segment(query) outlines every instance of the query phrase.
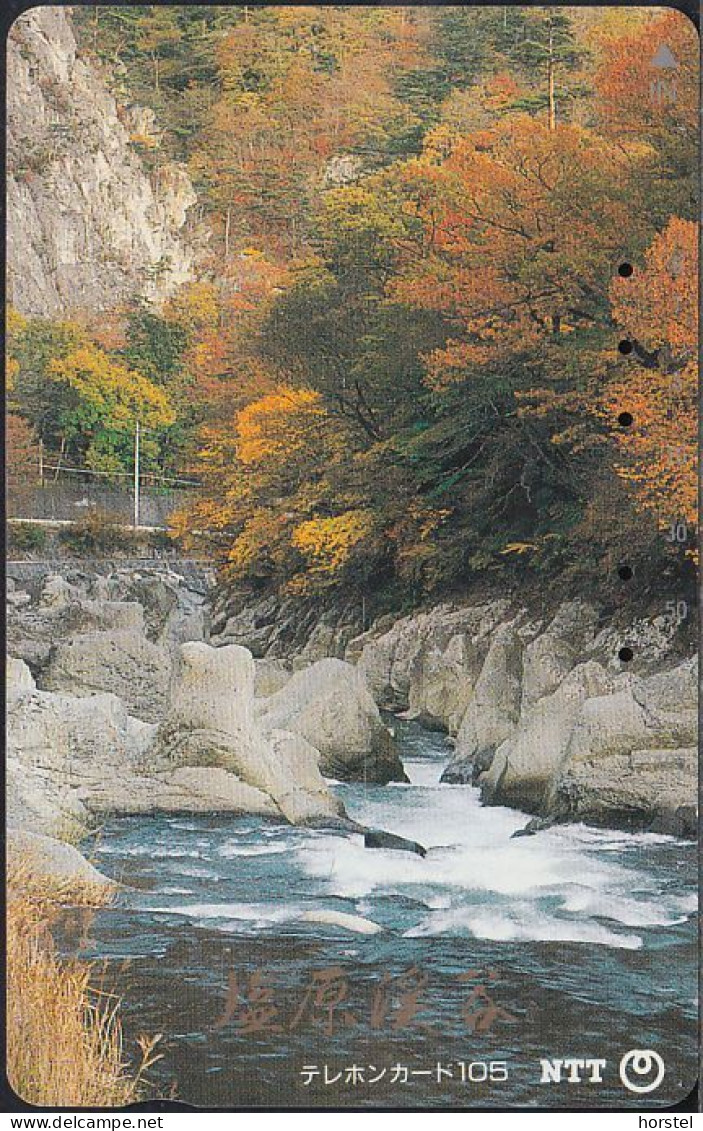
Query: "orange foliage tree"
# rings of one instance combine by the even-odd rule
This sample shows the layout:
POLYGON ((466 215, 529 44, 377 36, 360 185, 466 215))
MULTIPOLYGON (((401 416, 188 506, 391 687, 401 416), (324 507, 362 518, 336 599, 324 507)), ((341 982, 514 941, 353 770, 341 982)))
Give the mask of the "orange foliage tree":
POLYGON ((407 169, 429 242, 424 255, 413 262, 393 290, 397 299, 443 312, 459 330, 445 347, 429 356, 429 378, 435 388, 463 379, 496 359, 559 339, 604 320, 608 279, 619 254, 638 236, 627 198, 628 153, 580 126, 562 125, 553 130, 537 120, 522 114, 503 120, 491 129, 460 140, 439 163, 425 157, 407 169))
POLYGON ((630 279, 617 279, 610 290, 614 317, 633 344, 633 359, 622 378, 608 385, 604 409, 611 417, 626 410, 634 420, 618 437, 618 446, 622 459, 617 468, 621 476, 634 485, 639 506, 655 513, 664 527, 681 520, 693 527, 697 520, 697 441, 698 371, 696 362, 698 337, 698 224, 673 217, 664 231, 655 238, 647 252, 643 265, 630 279))

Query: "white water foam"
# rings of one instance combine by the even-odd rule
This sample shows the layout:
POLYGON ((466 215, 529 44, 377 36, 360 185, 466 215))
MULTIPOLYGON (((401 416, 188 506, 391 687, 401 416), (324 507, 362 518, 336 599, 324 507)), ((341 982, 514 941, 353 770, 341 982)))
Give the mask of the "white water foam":
POLYGON ((144 906, 142 910, 158 913, 174 915, 186 918, 199 925, 211 925, 216 922, 225 922, 229 924, 245 925, 259 929, 297 918, 306 910, 302 905, 268 902, 256 903, 230 902, 228 903, 194 903, 175 905, 156 905, 144 906))
POLYGON ((231 841, 222 846, 218 850, 218 855, 226 858, 259 856, 284 854, 290 851, 290 846, 286 844, 277 845, 273 844, 242 844, 237 841, 231 841))
POLYGON ((641 947, 642 937, 622 928, 671 927, 686 920, 697 901, 660 890, 662 885, 649 873, 614 858, 612 854, 670 841, 669 837, 648 833, 632 834, 583 826, 559 826, 530 837, 512 838, 527 822, 525 815, 503 807, 483 808, 474 787, 438 785, 438 764, 426 761, 405 762, 412 783, 379 797, 378 791, 350 795, 349 814, 360 821, 420 842, 429 850, 424 858, 410 852, 365 848, 361 837, 321 836, 317 841, 300 844, 296 850, 297 863, 305 874, 318 880, 327 895, 360 901, 365 914, 372 914, 374 900, 386 896, 406 896, 431 912, 407 932, 408 937, 447 934, 467 934, 489 939, 583 942, 629 949, 641 947))
POLYGON ((590 943, 625 949, 640 949, 643 940, 637 935, 612 931, 600 924, 586 921, 582 922, 566 921, 544 914, 539 914, 534 908, 524 908, 514 914, 509 914, 485 910, 476 912, 466 908, 455 908, 447 911, 433 913, 419 925, 406 931, 405 937, 420 937, 442 935, 470 935, 478 938, 497 941, 548 941, 590 943))
POLYGON ((126 846, 118 844, 116 845, 98 845, 95 850, 99 855, 146 856, 157 858, 189 858, 202 859, 205 853, 195 850, 161 848, 152 844, 126 846))

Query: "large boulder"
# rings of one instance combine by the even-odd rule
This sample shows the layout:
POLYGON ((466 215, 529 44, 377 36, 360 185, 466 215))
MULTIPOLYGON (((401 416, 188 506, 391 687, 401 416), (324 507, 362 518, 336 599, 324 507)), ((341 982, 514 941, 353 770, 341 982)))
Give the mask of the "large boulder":
POLYGON ((121 698, 133 714, 149 722, 157 722, 163 715, 167 702, 171 663, 168 652, 147 639, 141 631, 131 630, 80 633, 57 643, 41 682, 44 689, 65 692, 77 696, 86 696, 108 691, 113 692, 121 698))
POLYGON ((345 817, 344 808, 331 792, 320 771, 320 752, 299 734, 283 730, 272 730, 268 737, 278 770, 275 785, 276 802, 289 821, 295 825, 329 823, 328 818, 345 817))
POLYGON ((540 699, 525 711, 510 737, 499 746, 488 770, 478 778, 483 800, 495 804, 510 805, 535 814, 542 811, 546 795, 566 750, 582 705, 589 696, 599 695, 609 691, 612 678, 601 665, 591 661, 576 667, 553 693, 540 699))
MULTIPOLYGON (((230 772, 242 781, 272 798, 279 812, 292 823, 322 821, 343 814, 342 807, 326 785, 319 771, 317 752, 308 745, 304 746, 292 735, 270 733, 265 737, 254 714, 254 661, 249 651, 237 645, 214 648, 201 642, 182 645, 172 685, 169 713, 156 734, 148 759, 151 772, 167 771, 184 767, 216 767, 230 772)), ((284 731, 285 727, 270 727, 270 731, 284 731)))
POLYGON ((88 831, 97 815, 168 812, 216 812, 249 813, 301 823, 336 823, 345 813, 320 774, 318 752, 297 735, 278 732, 265 739, 253 716, 253 665, 250 654, 241 648, 215 650, 204 644, 184 644, 167 721, 159 728, 130 716, 116 695, 73 696, 33 690, 25 667, 13 664, 14 685, 20 685, 8 716, 7 801, 9 827, 75 841, 88 831))
POLYGON ((182 767, 169 771, 150 774, 140 773, 118 783, 106 782, 92 789, 85 803, 93 816, 152 815, 162 813, 196 814, 201 813, 225 813, 235 815, 252 815, 280 819, 281 811, 268 794, 242 781, 237 775, 220 768, 208 766, 204 767, 182 767))
POLYGON ((8 824, 35 832, 72 840, 86 832, 90 822, 86 803, 93 789, 107 785, 113 789, 121 789, 134 777, 138 763, 152 736, 153 727, 129 716, 121 701, 110 693, 86 698, 35 691, 16 699, 7 716, 7 802, 8 824))
POLYGON ((678 835, 694 835, 697 777, 696 753, 698 721, 692 682, 695 667, 690 661, 676 669, 647 678, 621 677, 612 694, 588 698, 583 704, 545 801, 546 811, 561 818, 584 820, 599 824, 678 831, 678 835), (681 697, 678 701, 670 692, 678 687, 681 697))
POLYGON ((7 837, 7 863, 9 880, 17 884, 40 888, 42 892, 56 892, 66 898, 79 895, 83 900, 93 892, 101 903, 108 894, 119 886, 100 872, 73 846, 54 838, 25 831, 11 830, 7 837))
POLYGON ((520 715, 523 642, 516 621, 501 625, 492 635, 491 643, 457 735, 454 755, 441 780, 448 782, 464 782, 473 780, 490 766, 497 748, 512 734, 520 715))
POLYGON ((623 827, 632 831, 643 829, 695 840, 697 833, 697 784, 698 752, 696 746, 658 749, 634 750, 628 753, 603 754, 587 766, 577 763, 565 767, 554 788, 550 804, 559 819, 578 820, 608 827, 623 827))
POLYGON ((402 781, 406 779, 392 736, 382 722, 378 709, 371 696, 361 671, 344 661, 329 658, 296 672, 284 687, 272 696, 259 701, 259 720, 266 734, 277 730, 291 731, 299 735, 320 752, 320 767, 326 775, 342 780, 364 780, 370 782, 402 781))

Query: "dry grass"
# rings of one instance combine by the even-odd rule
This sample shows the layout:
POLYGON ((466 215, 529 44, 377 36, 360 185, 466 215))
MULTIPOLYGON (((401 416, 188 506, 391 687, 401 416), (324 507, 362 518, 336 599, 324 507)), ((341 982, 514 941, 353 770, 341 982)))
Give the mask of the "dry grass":
MULTIPOLYGON (((140 1038, 141 1062, 136 1069, 129 1069, 125 1060, 117 997, 100 990, 94 964, 58 958, 49 927, 66 900, 66 888, 44 885, 37 879, 16 870, 8 876, 7 965, 8 1008, 8 1076, 13 1089, 25 1101, 45 1107, 120 1107, 143 1098, 144 1073, 159 1057, 154 1051, 159 1038, 140 1038)), ((72 890, 70 902, 89 909, 109 900, 109 889, 72 890)))

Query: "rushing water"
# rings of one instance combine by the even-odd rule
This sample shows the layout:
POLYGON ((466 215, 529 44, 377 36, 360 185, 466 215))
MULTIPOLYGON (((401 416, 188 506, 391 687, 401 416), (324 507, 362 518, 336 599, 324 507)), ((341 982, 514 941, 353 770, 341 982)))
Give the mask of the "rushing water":
POLYGON ((396 723, 410 785, 335 785, 350 815, 365 824, 411 837, 429 848, 425 858, 407 852, 365 849, 361 836, 292 828, 253 818, 181 817, 115 819, 106 823, 90 851, 101 869, 133 886, 111 907, 80 924, 80 954, 107 959, 106 980, 119 984, 127 1039, 161 1032, 164 1057, 151 1073, 160 1093, 203 1106, 450 1107, 664 1105, 684 1099, 696 1078, 695 846, 666 837, 569 826, 511 839, 528 818, 512 809, 482 807, 473 787, 438 784, 449 754, 447 740, 412 723, 396 723), (657 1090, 642 1097, 626 1090, 619 1077, 620 1058, 630 1050, 656 1050, 665 1062, 665 1077, 657 1090), (540 1084, 540 1058, 603 1058, 602 1082, 540 1084), (369 935, 301 918, 323 909, 361 916, 385 929, 369 935))

